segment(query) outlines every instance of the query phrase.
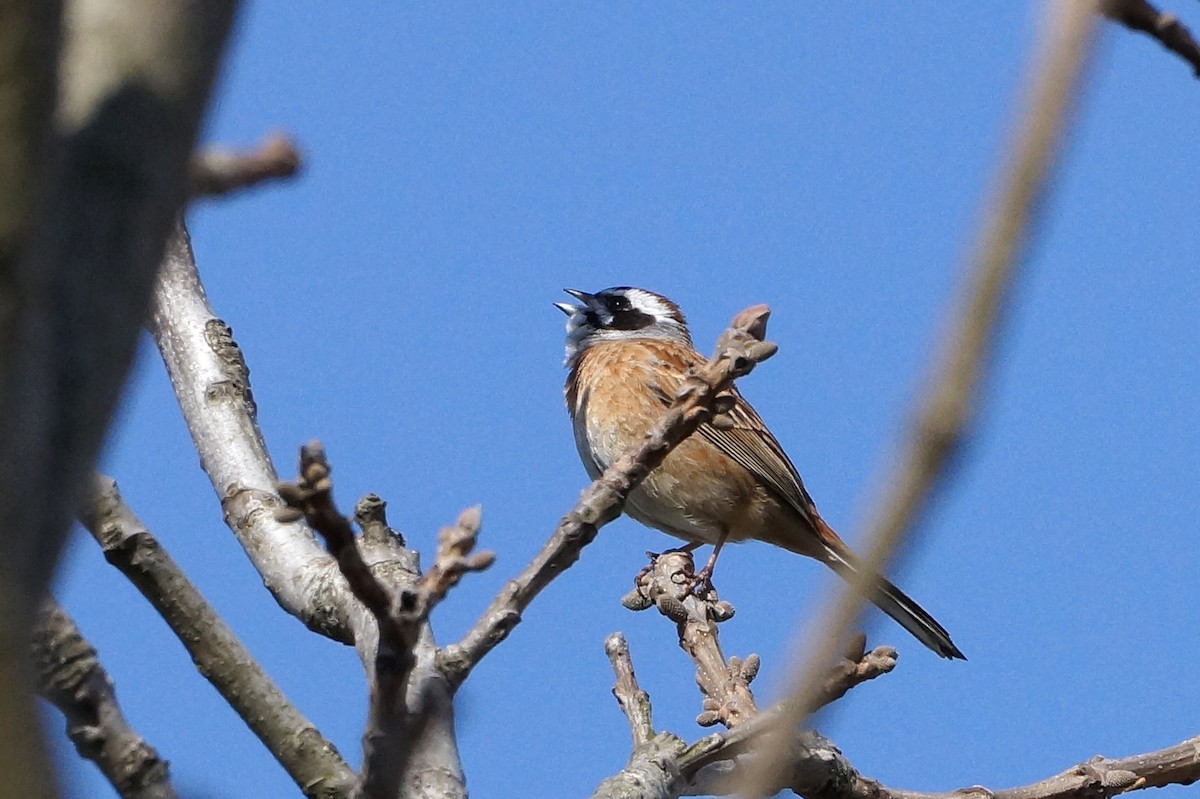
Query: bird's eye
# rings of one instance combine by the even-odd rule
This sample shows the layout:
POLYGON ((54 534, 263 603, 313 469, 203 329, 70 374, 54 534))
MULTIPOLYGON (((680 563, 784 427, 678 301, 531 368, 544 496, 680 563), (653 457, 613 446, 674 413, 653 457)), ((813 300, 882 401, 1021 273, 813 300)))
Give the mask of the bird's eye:
POLYGON ((631 304, 626 296, 615 296, 611 302, 610 307, 613 312, 623 312, 631 310, 631 304))

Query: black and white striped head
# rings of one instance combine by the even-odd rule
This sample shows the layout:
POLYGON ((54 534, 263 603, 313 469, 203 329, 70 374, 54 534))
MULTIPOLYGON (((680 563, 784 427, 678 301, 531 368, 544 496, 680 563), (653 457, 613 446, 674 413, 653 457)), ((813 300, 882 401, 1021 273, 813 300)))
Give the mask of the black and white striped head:
POLYGON ((571 365, 580 353, 593 344, 607 341, 641 339, 670 339, 691 345, 691 341, 684 315, 674 302, 659 294, 643 289, 631 287, 612 287, 593 294, 571 289, 564 290, 583 305, 575 305, 564 302, 554 304, 568 316, 565 355, 567 365, 571 365))

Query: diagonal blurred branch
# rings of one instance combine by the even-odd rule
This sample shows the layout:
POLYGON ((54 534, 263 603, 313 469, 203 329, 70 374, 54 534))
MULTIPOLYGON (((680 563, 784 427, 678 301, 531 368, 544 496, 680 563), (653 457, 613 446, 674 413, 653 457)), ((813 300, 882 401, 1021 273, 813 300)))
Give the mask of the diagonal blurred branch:
POLYGON ((107 560, 125 574, 164 619, 194 660, 198 670, 220 693, 288 773, 306 796, 328 799, 353 796, 359 781, 333 746, 289 700, 124 501, 113 479, 95 474, 80 519, 103 549, 107 560))
POLYGON ((1092 42, 1095 25, 1095 2, 1061 0, 1053 5, 1053 14, 1031 81, 1027 104, 1001 168, 1001 183, 988 208, 975 250, 967 262, 966 300, 954 321, 909 441, 884 492, 879 511, 868 526, 866 567, 838 596, 802 666, 795 671, 776 727, 763 743, 765 756, 747 776, 746 795, 764 797, 786 769, 792 730, 814 709, 822 675, 830 666, 859 615, 870 575, 883 573, 892 554, 913 531, 937 487, 945 480, 962 445, 966 442, 1008 298, 1015 283, 1040 200, 1044 197, 1092 42))
POLYGON ((81 634, 71 617, 54 600, 47 600, 40 610, 34 637, 34 656, 38 673, 38 689, 42 696, 56 706, 66 719, 67 733, 81 756, 94 762, 120 796, 126 799, 174 799, 176 794, 170 782, 167 761, 128 724, 117 701, 113 684, 97 657, 96 651, 81 634))

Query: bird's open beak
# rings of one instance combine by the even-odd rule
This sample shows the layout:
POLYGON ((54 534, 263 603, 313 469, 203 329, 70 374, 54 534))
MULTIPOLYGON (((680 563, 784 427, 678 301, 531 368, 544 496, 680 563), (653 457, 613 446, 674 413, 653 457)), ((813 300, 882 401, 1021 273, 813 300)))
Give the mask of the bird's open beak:
MULTIPOLYGON (((586 306, 590 305, 594 295, 579 290, 571 289, 564 289, 564 292, 570 295, 581 302, 586 306)), ((564 302, 554 303, 554 306, 565 314, 569 316, 580 310, 580 307, 564 302)))

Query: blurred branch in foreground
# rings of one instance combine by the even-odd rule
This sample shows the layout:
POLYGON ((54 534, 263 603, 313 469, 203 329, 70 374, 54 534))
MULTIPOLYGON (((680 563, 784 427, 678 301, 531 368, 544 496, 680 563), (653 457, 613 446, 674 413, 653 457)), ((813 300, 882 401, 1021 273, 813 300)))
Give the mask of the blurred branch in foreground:
POLYGON ((786 770, 794 730, 815 708, 823 676, 858 618, 871 575, 885 573, 888 561, 917 527, 936 489, 945 483, 970 433, 1008 301, 1017 280, 1036 216, 1044 198, 1092 44, 1096 18, 1094 2, 1063 0, 1053 4, 1031 78, 1025 108, 1018 119, 1010 148, 1001 161, 998 190, 987 206, 978 240, 964 268, 966 283, 965 301, 953 319, 910 436, 884 489, 878 512, 867 527, 865 568, 841 591, 808 648, 806 661, 796 668, 774 729, 762 743, 763 758, 749 774, 743 790, 750 797, 767 796, 786 770))

